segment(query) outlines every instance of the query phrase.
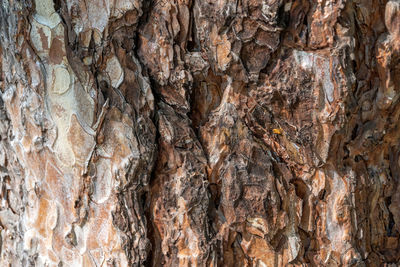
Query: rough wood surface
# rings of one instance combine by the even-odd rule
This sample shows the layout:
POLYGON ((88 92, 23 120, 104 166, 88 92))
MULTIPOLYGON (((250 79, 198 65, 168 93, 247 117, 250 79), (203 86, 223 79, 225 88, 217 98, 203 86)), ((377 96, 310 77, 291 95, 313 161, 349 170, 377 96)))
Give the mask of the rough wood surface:
POLYGON ((0 266, 365 266, 400 266, 400 0, 53 0, 1 0, 0 8, 0 266))

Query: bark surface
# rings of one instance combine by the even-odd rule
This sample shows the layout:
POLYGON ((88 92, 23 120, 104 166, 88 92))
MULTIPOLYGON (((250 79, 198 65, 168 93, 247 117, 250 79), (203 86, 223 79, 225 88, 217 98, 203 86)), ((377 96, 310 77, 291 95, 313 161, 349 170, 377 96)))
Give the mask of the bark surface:
POLYGON ((400 0, 84 0, 1 0, 0 8, 0 266, 372 266, 400 266, 400 0))

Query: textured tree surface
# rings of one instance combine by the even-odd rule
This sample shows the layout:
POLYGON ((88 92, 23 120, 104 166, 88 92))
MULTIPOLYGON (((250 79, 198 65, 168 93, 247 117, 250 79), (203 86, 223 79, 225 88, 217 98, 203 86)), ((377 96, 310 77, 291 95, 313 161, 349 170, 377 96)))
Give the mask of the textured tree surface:
POLYGON ((53 0, 0 0, 0 266, 349 266, 400 266, 400 0, 53 0))

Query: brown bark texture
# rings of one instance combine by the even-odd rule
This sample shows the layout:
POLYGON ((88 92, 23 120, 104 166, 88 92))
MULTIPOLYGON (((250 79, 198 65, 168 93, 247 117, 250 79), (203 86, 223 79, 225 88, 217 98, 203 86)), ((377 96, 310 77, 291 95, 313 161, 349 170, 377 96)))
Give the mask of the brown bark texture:
POLYGON ((316 266, 400 266, 400 0, 0 0, 0 266, 316 266))

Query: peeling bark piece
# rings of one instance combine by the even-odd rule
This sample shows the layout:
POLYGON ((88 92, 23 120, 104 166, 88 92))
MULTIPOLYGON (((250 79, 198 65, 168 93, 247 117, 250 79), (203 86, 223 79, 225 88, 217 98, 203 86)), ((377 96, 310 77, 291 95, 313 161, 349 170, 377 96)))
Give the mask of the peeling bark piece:
POLYGON ((111 81, 111 85, 115 88, 118 88, 121 83, 123 82, 124 78, 124 74, 120 64, 117 58, 118 57, 112 56, 107 62, 106 72, 107 72, 111 81))
POLYGON ((71 78, 69 72, 66 68, 62 67, 56 67, 54 71, 53 76, 52 91, 57 94, 63 94, 68 90, 70 89, 71 82, 71 78))
POLYGON ((85 130, 78 121, 76 115, 72 115, 70 124, 68 132, 68 141, 70 142, 72 150, 75 156, 76 164, 83 166, 88 163, 90 157, 95 146, 95 142, 94 138, 91 134, 86 132, 85 130))
POLYGON ((400 30, 399 31, 400 21, 399 15, 400 13, 400 2, 395 0, 391 0, 386 4, 385 11, 385 24, 388 30, 389 34, 393 35, 394 38, 399 38, 400 30))

